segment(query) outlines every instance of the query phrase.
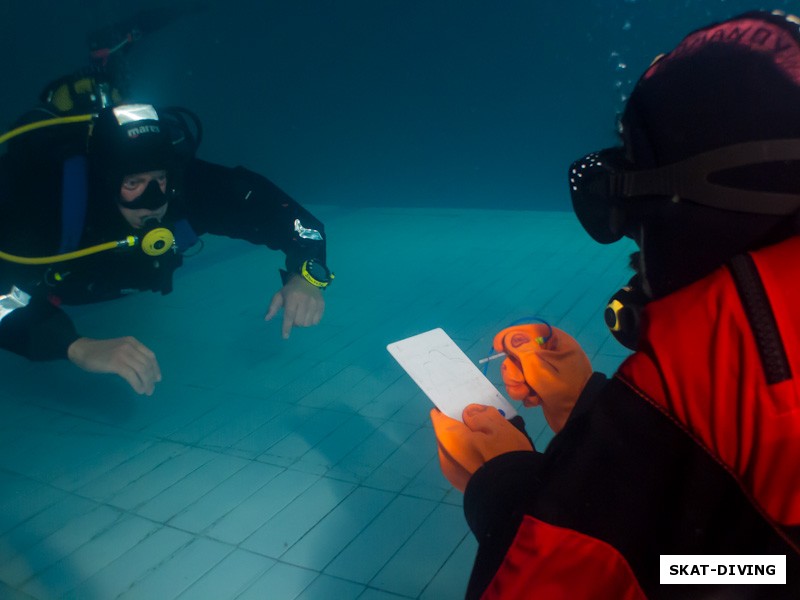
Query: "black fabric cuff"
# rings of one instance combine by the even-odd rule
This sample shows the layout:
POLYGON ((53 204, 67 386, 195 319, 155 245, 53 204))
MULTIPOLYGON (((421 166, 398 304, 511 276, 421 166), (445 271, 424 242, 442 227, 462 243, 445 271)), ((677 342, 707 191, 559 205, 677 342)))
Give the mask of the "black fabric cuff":
POLYGON ((60 311, 54 313, 51 318, 42 323, 32 331, 31 340, 31 359, 41 361, 67 359, 69 346, 81 337, 76 330, 72 322, 65 313, 60 311))
POLYGON ((297 274, 301 273, 302 266, 305 261, 314 257, 303 257, 293 254, 287 254, 285 262, 285 269, 288 275, 297 274))
POLYGON ((588 411, 595 401, 601 391, 608 382, 608 378, 605 374, 598 372, 594 372, 590 377, 583 389, 570 415, 568 421, 578 417, 588 411))
POLYGON ((69 317, 60 309, 52 305, 45 299, 33 297, 27 307, 20 308, 5 317, 0 324, 0 347, 35 361, 66 359, 69 346, 80 337, 69 317))
POLYGON ((535 451, 517 451, 503 454, 492 459, 479 468, 471 477, 465 490, 464 499, 464 509, 466 520, 477 540, 481 543, 497 526, 497 522, 507 523, 509 515, 516 511, 516 505, 521 498, 527 498, 538 485, 538 470, 543 455, 535 451))
POLYGON ((521 415, 518 414, 507 421, 510 423, 518 430, 523 433, 530 443, 532 448, 536 449, 534 443, 530 436, 526 431, 525 422, 521 415))
POLYGON ((279 272, 282 284, 284 287, 288 282, 293 274, 283 269, 280 269, 279 272))

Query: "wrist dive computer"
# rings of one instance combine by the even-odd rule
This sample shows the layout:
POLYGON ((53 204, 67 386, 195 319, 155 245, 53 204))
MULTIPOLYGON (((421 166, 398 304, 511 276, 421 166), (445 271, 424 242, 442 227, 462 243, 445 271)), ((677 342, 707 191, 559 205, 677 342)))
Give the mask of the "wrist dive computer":
POLYGON ((314 259, 311 259, 304 262, 301 267, 300 274, 306 281, 318 288, 324 289, 331 283, 335 276, 323 263, 314 259))

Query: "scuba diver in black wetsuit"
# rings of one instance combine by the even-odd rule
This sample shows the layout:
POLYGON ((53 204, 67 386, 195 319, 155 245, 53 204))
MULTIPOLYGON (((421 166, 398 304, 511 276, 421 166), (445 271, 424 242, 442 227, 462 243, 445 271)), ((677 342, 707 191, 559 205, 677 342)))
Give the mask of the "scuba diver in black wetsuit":
POLYGON ((283 287, 273 296, 264 319, 270 320, 283 308, 282 336, 288 338, 292 327, 318 324, 325 308, 322 292, 334 277, 325 265, 326 243, 323 224, 265 177, 241 167, 227 168, 194 157, 200 137, 200 122, 185 109, 157 109, 147 104, 125 104, 115 84, 120 79, 108 66, 110 51, 98 54, 104 63, 52 83, 42 95, 43 104, 19 120, 16 128, 0 138, 0 143, 8 141, 8 152, 0 158, 0 334, 0 347, 33 360, 67 359, 86 371, 114 373, 124 378, 137 393, 151 395, 162 374, 154 353, 135 338, 94 339, 81 335, 60 305, 105 301, 140 289, 170 293, 173 273, 182 263, 183 254, 205 232, 249 241, 286 253, 286 270, 281 272, 283 287))

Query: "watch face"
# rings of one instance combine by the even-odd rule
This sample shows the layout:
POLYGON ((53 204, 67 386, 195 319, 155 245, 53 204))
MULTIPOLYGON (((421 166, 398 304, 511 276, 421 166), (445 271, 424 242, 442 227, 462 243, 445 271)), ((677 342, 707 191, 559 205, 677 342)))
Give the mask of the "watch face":
POLYGON ((325 283, 329 282, 330 278, 329 272, 325 266, 318 263, 310 259, 306 264, 306 269, 311 276, 316 280, 325 283))

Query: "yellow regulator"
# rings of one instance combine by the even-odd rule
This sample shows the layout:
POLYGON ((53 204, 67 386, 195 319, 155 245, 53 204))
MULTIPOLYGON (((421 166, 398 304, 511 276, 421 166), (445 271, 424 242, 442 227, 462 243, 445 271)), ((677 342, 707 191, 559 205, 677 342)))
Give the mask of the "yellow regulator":
POLYGON ((160 256, 172 248, 175 241, 173 233, 169 230, 163 227, 159 227, 152 230, 145 234, 141 241, 141 247, 143 252, 149 256, 160 256))

